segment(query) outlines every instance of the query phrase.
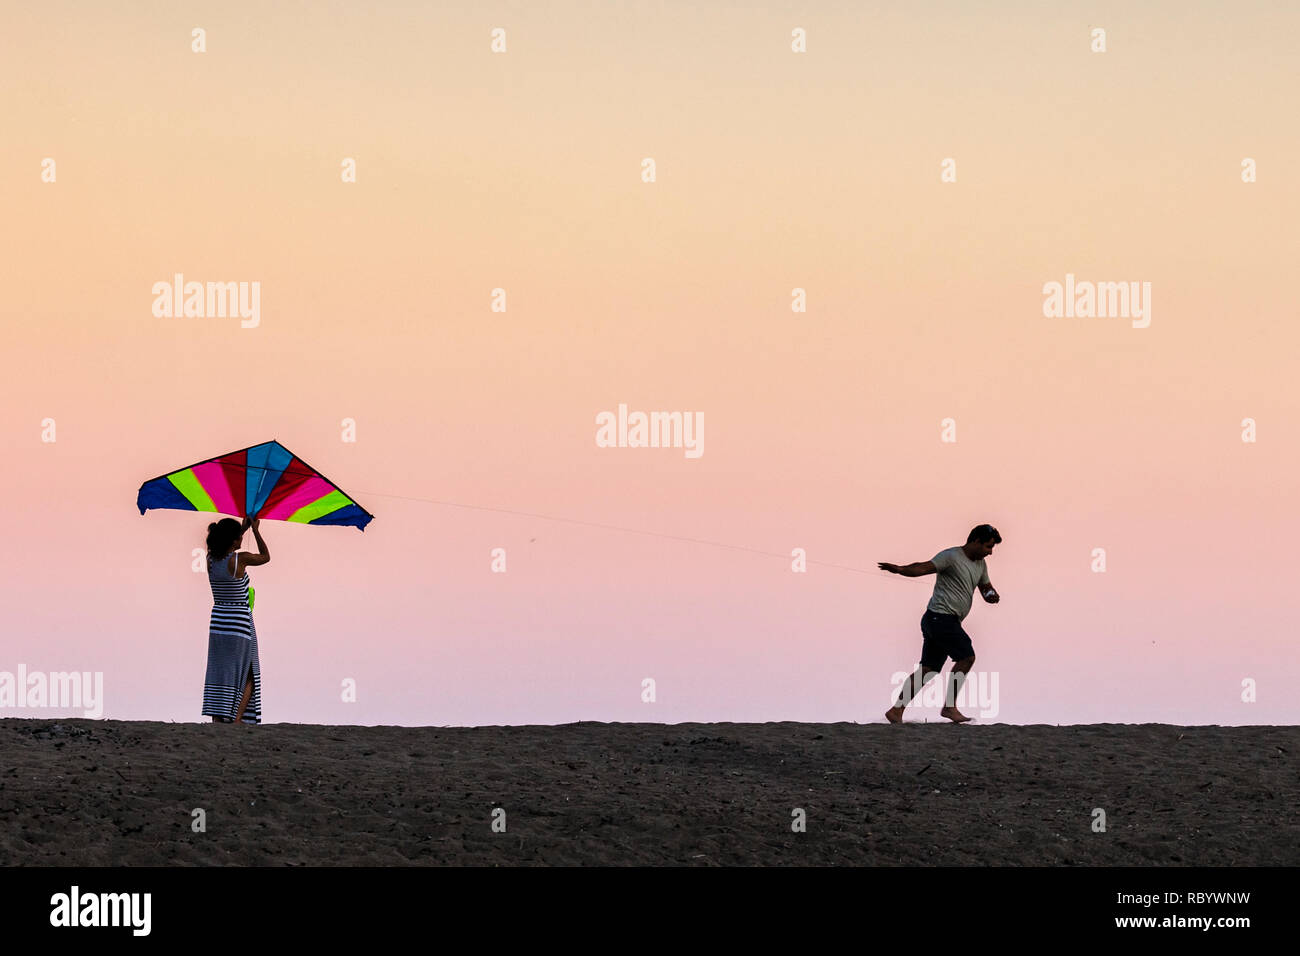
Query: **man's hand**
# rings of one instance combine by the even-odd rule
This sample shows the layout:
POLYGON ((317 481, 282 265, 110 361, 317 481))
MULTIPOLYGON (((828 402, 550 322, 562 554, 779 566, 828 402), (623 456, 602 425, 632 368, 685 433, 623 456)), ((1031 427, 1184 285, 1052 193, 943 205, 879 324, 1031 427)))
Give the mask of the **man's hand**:
POLYGON ((924 562, 917 562, 902 566, 884 562, 878 563, 878 567, 889 572, 909 577, 917 577, 937 572, 932 560, 924 562))
POLYGON ((1000 597, 996 591, 990 586, 982 592, 984 598, 987 603, 994 604, 999 603, 1000 597))

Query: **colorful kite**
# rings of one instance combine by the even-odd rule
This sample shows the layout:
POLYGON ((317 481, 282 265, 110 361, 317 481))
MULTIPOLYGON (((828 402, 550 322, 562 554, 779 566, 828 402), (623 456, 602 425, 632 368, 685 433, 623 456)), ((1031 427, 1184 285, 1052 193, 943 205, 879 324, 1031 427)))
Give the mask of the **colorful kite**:
POLYGON ((174 509, 325 525, 354 526, 363 530, 374 517, 308 464, 295 456, 275 440, 209 459, 147 481, 140 487, 136 503, 142 515, 149 509, 174 509))

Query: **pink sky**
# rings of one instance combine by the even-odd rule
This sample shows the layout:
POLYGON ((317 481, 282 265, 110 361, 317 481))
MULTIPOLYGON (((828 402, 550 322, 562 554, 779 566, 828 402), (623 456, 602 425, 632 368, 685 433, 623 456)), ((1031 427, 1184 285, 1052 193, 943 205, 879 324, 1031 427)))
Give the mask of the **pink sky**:
MULTIPOLYGON (((879 721, 895 674, 915 665, 931 580, 885 576, 875 563, 927 560, 984 521, 1004 535, 988 567, 1004 599, 967 617, 981 672, 998 674, 998 722, 1295 723, 1297 666, 1291 596, 1300 410, 1295 387, 1296 133, 1296 11, 1269 4, 1030 4, 698 8, 688 3, 465 8, 149 4, 123 9, 54 2, 7 14, 10 51, 0 62, 8 148, 0 152, 6 372, 0 382, 10 540, 0 559, 9 600, 0 671, 103 671, 107 718, 199 721, 211 592, 190 566, 210 515, 134 509, 139 484, 168 470, 273 438, 327 474, 377 517, 365 532, 265 522, 273 563, 253 570, 266 721, 425 725, 640 721, 879 721), (618 407, 703 413, 705 451, 595 447, 595 415, 618 407), (152 286, 178 272, 195 281, 260 282, 260 320, 154 317, 152 286), (1151 283, 1152 320, 1044 317, 1043 287, 1076 279, 1151 283), (412 499, 462 503, 700 539, 822 562, 797 575, 784 557, 412 499), (490 29, 507 29, 508 53, 489 52, 490 29), (1109 51, 1090 53, 1089 30, 1106 28, 1109 51), (789 51, 793 28, 808 30, 808 53, 789 51), (193 28, 206 29, 208 53, 189 51, 193 28), (339 181, 344 157, 357 159, 357 183, 339 181), (807 312, 790 311, 793 288, 807 289, 807 312), (506 548, 508 572, 491 573, 495 547, 506 548), (656 160, 657 182, 640 181, 642 158, 656 160), (343 680, 357 681, 357 703, 339 700, 343 680), (1240 180, 1245 157, 1258 163, 1258 182, 1240 180), (1093 548, 1106 549, 1107 572, 1091 571, 1093 548), (656 680, 657 701, 642 703, 642 679, 656 680), (490 310, 495 288, 507 290, 508 311, 490 310), (957 442, 939 440, 945 418, 956 420, 957 442), (958 181, 939 181, 949 156, 958 181)), ((0 709, 0 717, 69 712, 0 709)))

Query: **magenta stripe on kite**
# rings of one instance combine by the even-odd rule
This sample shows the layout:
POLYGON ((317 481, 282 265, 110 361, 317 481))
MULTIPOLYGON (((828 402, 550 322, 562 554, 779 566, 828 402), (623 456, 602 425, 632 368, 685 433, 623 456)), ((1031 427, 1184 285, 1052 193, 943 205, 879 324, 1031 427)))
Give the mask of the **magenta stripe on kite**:
POLYGON ((218 460, 194 466, 192 470, 200 484, 211 498, 218 513, 243 516, 244 512, 243 502, 237 504, 228 483, 224 466, 218 460))
POLYGON ((313 476, 305 480, 284 498, 268 509, 264 509, 261 517, 270 519, 287 520, 299 509, 314 502, 328 494, 336 490, 334 486, 318 476, 313 476))

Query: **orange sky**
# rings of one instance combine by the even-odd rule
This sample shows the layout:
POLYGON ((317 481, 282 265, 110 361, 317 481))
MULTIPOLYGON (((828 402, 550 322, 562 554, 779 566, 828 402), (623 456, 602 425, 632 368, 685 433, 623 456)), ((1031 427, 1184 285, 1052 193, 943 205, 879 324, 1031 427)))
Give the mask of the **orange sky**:
POLYGON ((267 721, 468 725, 613 720, 879 720, 893 673, 914 665, 930 582, 875 573, 875 562, 926 560, 987 520, 1005 536, 988 566, 1004 600, 967 618, 981 671, 999 674, 999 720, 1021 722, 1293 723, 1297 670, 1288 595, 1297 450, 1296 346, 1297 164, 1295 9, 1261 3, 824 5, 484 4, 458 11, 422 5, 46 4, 6 12, 0 74, 7 137, 0 159, 6 372, 0 390, 11 539, 0 561, 13 603, 0 668, 103 671, 107 717, 199 720, 210 592, 189 566, 209 517, 134 509, 136 488, 161 472, 276 437, 377 515, 368 531, 266 524, 274 562, 254 571, 267 721), (1152 321, 1044 317, 1042 287, 1066 278, 1151 283, 1152 321), (702 413, 706 451, 596 447, 595 416, 628 408, 702 413), (260 283, 260 319, 155 317, 152 285, 180 273, 190 280, 260 283), (561 517, 786 555, 801 546, 817 564, 795 575, 787 558, 410 498, 561 517), (1090 53, 1090 29, 1106 28, 1108 52, 1090 53), (492 28, 506 29, 508 53, 490 53, 492 28), (807 29, 808 53, 790 52, 794 28, 807 29), (508 572, 490 572, 494 547, 507 549, 508 572), (1093 548, 1107 549, 1107 572, 1090 571, 1093 548), (190 52, 193 28, 206 30, 207 53, 190 52), (339 683, 351 678, 359 701, 340 703, 339 683), (657 702, 641 702, 643 678, 656 679, 657 702), (357 161, 356 183, 339 179, 345 157, 357 161), (791 312, 794 288, 806 289, 807 312, 791 312), (1257 703, 1241 702, 1243 680, 1257 682, 1257 703))

